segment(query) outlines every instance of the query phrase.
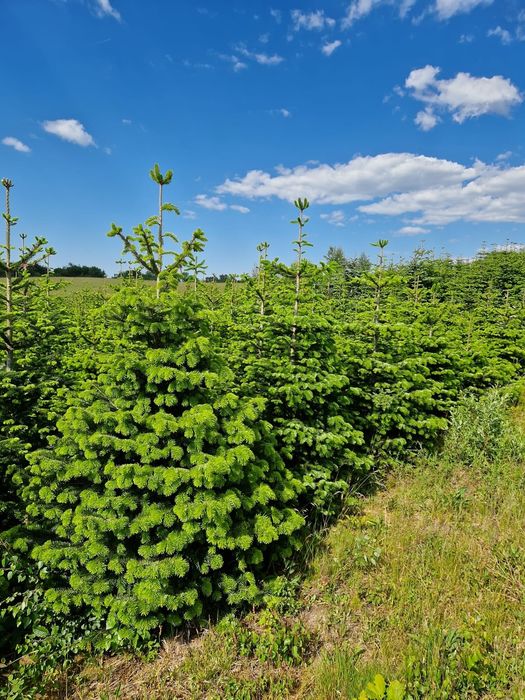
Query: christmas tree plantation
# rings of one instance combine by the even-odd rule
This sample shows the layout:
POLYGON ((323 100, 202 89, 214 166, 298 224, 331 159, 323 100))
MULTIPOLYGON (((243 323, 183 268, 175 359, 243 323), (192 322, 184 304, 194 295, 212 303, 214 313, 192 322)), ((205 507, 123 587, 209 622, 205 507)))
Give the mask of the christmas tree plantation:
POLYGON ((97 375, 69 397, 70 407, 58 424, 60 433, 48 449, 37 451, 31 459, 32 480, 27 492, 30 516, 43 520, 52 536, 35 549, 34 555, 63 574, 63 582, 47 592, 56 612, 87 605, 107 618, 108 627, 118 625, 123 635, 146 635, 151 628, 201 617, 208 601, 251 601, 257 593, 257 573, 272 560, 291 554, 304 520, 294 506, 301 487, 276 452, 269 424, 261 419, 265 399, 244 397, 231 391, 233 376, 217 356, 206 315, 195 300, 166 292, 157 299, 147 292, 124 290, 111 299, 105 311, 108 334, 104 351, 99 354, 97 375))

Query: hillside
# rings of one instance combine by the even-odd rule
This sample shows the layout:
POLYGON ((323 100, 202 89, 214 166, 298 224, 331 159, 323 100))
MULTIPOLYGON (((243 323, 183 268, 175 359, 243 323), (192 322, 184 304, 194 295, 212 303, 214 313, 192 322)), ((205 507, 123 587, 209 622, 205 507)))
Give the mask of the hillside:
MULTIPOLYGON (((157 657, 141 661, 128 656, 110 657, 83 668, 68 691, 68 698, 120 700, 224 698, 232 699, 285 698, 329 700, 355 697, 378 672, 389 680, 396 679, 411 692, 388 695, 393 698, 525 698, 525 614, 522 600, 525 592, 525 549, 523 539, 525 506, 522 425, 523 408, 513 408, 511 423, 504 412, 505 399, 491 391, 482 401, 467 400, 455 410, 442 453, 437 456, 416 456, 412 462, 399 466, 369 496, 351 498, 346 515, 306 544, 306 566, 291 565, 286 575, 276 580, 265 609, 248 614, 244 619, 226 618, 188 640, 182 637, 165 641, 157 657)), ((362 698, 382 697, 379 683, 377 693, 367 692, 362 698)))

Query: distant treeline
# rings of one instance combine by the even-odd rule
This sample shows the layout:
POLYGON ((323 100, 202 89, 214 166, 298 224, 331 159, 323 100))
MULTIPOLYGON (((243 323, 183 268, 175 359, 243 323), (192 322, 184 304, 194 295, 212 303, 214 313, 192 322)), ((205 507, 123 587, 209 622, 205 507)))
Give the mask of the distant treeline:
MULTIPOLYGON (((89 277, 104 278, 107 276, 104 270, 96 266, 79 265, 71 263, 68 263, 68 265, 64 267, 57 267, 52 269, 51 272, 54 276, 63 277, 89 277)), ((28 269, 32 276, 39 277, 47 274, 47 267, 41 264, 37 263, 29 266, 28 269)))
MULTIPOLYGON (((71 263, 64 267, 56 267, 51 270, 51 274, 58 277, 83 277, 106 278, 107 274, 103 269, 96 266, 79 265, 71 263)), ((132 272, 128 271, 122 271, 113 275, 114 278, 127 277, 131 274, 136 275, 145 280, 150 280, 155 279, 155 276, 148 272, 132 272)), ((39 277, 47 274, 47 269, 45 265, 37 263, 29 266, 29 270, 32 276, 39 277)), ((205 282, 225 282, 229 279, 230 275, 226 274, 212 275, 205 278, 205 282)), ((191 275, 186 275, 188 281, 192 279, 191 275)))
POLYGON ((69 262, 67 266, 54 268, 54 275, 62 277, 87 277, 106 278, 106 272, 102 269, 96 266, 77 265, 69 262))

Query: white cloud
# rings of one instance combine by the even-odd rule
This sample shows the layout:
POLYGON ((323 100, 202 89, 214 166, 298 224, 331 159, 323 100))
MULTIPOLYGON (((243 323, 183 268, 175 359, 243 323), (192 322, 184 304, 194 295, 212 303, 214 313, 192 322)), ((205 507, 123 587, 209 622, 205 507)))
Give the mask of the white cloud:
POLYGON ((184 218, 192 220, 195 219, 197 215, 195 211, 191 210, 186 210, 182 212, 183 219, 184 218))
POLYGON ((487 37, 495 37, 499 38, 503 45, 507 45, 513 42, 513 37, 509 31, 505 29, 498 25, 498 26, 493 29, 490 29, 487 33, 487 37))
POLYGON ((132 124, 132 120, 127 118, 124 118, 120 121, 122 121, 122 124, 126 125, 130 125, 132 124))
POLYGON ((446 20, 458 14, 468 13, 479 6, 486 6, 492 4, 493 0, 436 0, 434 9, 437 15, 440 20, 446 20))
POLYGON ((342 45, 342 41, 338 40, 334 40, 333 42, 329 42, 325 44, 321 47, 321 50, 325 56, 331 56, 334 51, 342 45))
POLYGON ((396 232, 396 236, 409 236, 420 235, 429 233, 430 229, 419 226, 405 226, 401 228, 396 232))
POLYGON ((11 147, 15 150, 19 152, 28 153, 31 151, 31 148, 21 141, 15 137, 7 136, 2 139, 2 144, 11 147))
POLYGON ((304 30, 311 31, 321 31, 333 28, 336 23, 335 19, 329 17, 324 14, 324 10, 319 10, 303 13, 300 9, 295 9, 290 11, 293 24, 293 30, 296 31, 304 30))
POLYGON ((242 70, 248 68, 247 64, 237 59, 236 58, 233 62, 233 69, 235 72, 239 72, 242 70))
MULTIPOLYGON (((245 57, 256 62, 261 65, 274 66, 279 64, 285 60, 282 56, 275 54, 271 55, 264 53, 252 52, 248 50, 245 46, 241 44, 236 49, 236 51, 245 57)), ((246 64, 242 64, 244 68, 246 64)))
POLYGON ((98 17, 103 17, 108 16, 112 17, 118 21, 121 21, 121 16, 119 12, 112 6, 110 0, 94 0, 95 4, 94 6, 95 12, 98 17))
POLYGON ((342 20, 341 25, 343 29, 348 29, 357 21, 365 17, 378 7, 382 5, 394 6, 398 11, 400 17, 403 18, 408 14, 418 0, 353 0, 348 6, 345 14, 342 20))
POLYGON ((420 112, 416 118, 416 122, 422 128, 427 130, 434 127, 438 120, 434 112, 441 110, 451 114, 454 121, 461 123, 468 119, 487 114, 509 115, 511 109, 523 101, 523 97, 515 85, 509 80, 501 76, 485 77, 475 77, 467 73, 461 72, 451 79, 438 79, 440 68, 428 65, 423 68, 413 70, 406 79, 405 86, 415 99, 427 105, 425 112, 420 112))
POLYGON ((418 0, 402 0, 400 6, 399 13, 402 18, 404 18, 412 8, 413 6, 417 1, 418 0))
POLYGON ((521 41, 525 41, 525 9, 520 11, 517 19, 516 36, 517 40, 521 41))
MULTIPOLYGON (((345 15, 342 20, 342 28, 346 29, 350 27, 357 21, 365 17, 378 7, 386 5, 394 7, 398 12, 400 17, 404 18, 411 10, 418 0, 352 0, 348 6, 345 15)), ((413 19, 416 23, 429 13, 435 13, 440 20, 446 20, 460 13, 467 13, 479 6, 492 4, 493 0, 433 0, 432 5, 423 11, 419 18, 413 19)))
POLYGON ((346 219, 344 212, 341 210, 335 210, 327 214, 325 213, 320 215, 320 218, 324 220, 328 223, 337 227, 342 227, 345 225, 346 219))
POLYGON ((427 87, 435 82, 436 78, 440 71, 440 69, 427 64, 424 68, 412 70, 405 82, 405 87, 409 88, 418 93, 426 89, 427 87))
POLYGON ((249 171, 244 177, 234 180, 227 180, 217 188, 217 194, 229 194, 248 198, 275 197, 291 202, 299 196, 304 196, 320 204, 342 204, 363 200, 370 200, 397 191, 411 191, 420 189, 422 180, 426 179, 436 186, 444 186, 464 181, 465 173, 475 175, 475 169, 465 170, 464 166, 454 162, 406 153, 388 153, 375 156, 357 156, 348 162, 333 165, 321 164, 311 166, 301 165, 290 169, 279 166, 273 176, 267 172, 255 170, 249 171))
POLYGON ((105 154, 109 156, 112 155, 112 149, 109 147, 104 147, 103 151, 104 151, 105 154))
POLYGON ((59 120, 44 121, 42 126, 45 131, 51 134, 55 135, 64 140, 84 147, 96 145, 91 135, 85 129, 82 123, 75 119, 57 119, 59 120))
POLYGON ((496 160, 498 162, 503 162, 508 160, 512 157, 513 153, 512 151, 508 150, 497 155, 496 160))
POLYGON ((381 214, 389 216, 412 214, 418 215, 415 224, 445 224, 458 221, 501 223, 510 223, 525 222, 525 200, 523 193, 525 186, 525 166, 514 167, 489 166, 477 163, 478 175, 458 185, 439 187, 426 187, 417 192, 393 194, 374 204, 361 206, 360 211, 369 214, 381 214))
POLYGON ((282 20, 282 14, 280 10, 276 9, 270 9, 270 14, 277 23, 280 24, 282 20))
POLYGON ((200 194, 195 197, 195 202, 200 206, 209 210, 222 211, 226 210, 229 206, 218 197, 216 196, 209 197, 204 194, 200 194))
POLYGON ((245 62, 241 61, 236 55, 231 55, 219 54, 220 59, 231 64, 234 72, 239 72, 242 70, 247 68, 249 66, 245 62))
POLYGON ((525 166, 509 167, 502 164, 490 165, 477 161, 470 167, 457 162, 408 153, 386 153, 374 156, 357 156, 346 163, 332 165, 321 164, 310 167, 303 165, 292 168, 277 167, 275 174, 256 170, 249 171, 244 177, 226 181, 216 189, 218 195, 226 194, 251 199, 273 197, 290 202, 299 196, 306 197, 314 203, 337 205, 359 203, 358 210, 367 215, 401 216, 409 215, 413 226, 439 225, 457 221, 505 223, 525 223, 525 166))
POLYGON ((508 45, 516 41, 525 41, 525 9, 519 12, 516 21, 515 25, 512 30, 506 29, 498 25, 498 26, 488 31, 486 36, 499 38, 503 45, 508 45))
POLYGON ((439 121, 439 119, 435 114, 431 108, 427 107, 426 109, 417 113, 414 121, 419 128, 423 131, 428 131, 432 129, 436 126, 439 121))
POLYGON ((369 14, 375 7, 382 3, 383 0, 353 0, 348 7, 345 15, 342 21, 342 28, 345 29, 350 27, 358 20, 369 14))
MULTIPOLYGON (((209 210, 218 211, 223 211, 230 209, 245 214, 249 212, 250 208, 240 205, 230 205, 221 200, 220 197, 214 196, 210 197, 204 194, 200 194, 195 197, 195 203, 200 206, 209 210)), ((194 218, 194 216, 186 217, 187 218, 194 218)))
POLYGON ((264 33, 259 36, 259 42, 263 44, 267 44, 269 41, 270 36, 269 33, 264 33))
POLYGON ((293 115, 292 114, 289 110, 284 108, 279 108, 281 109, 272 109, 267 112, 273 116, 281 116, 285 118, 289 118, 293 115))

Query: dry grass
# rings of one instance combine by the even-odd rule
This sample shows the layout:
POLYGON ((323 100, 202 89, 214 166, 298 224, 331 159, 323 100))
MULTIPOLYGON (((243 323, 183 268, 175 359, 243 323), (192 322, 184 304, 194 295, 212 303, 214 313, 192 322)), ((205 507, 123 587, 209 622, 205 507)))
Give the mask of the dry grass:
POLYGON ((390 676, 401 676, 407 655, 425 652, 425 645, 432 630, 484 630, 493 642, 495 663, 503 667, 510 681, 506 697, 525 698, 525 610, 523 606, 525 590, 525 493, 522 488, 524 472, 522 466, 506 469, 498 478, 457 469, 440 471, 437 464, 392 478, 383 492, 374 496, 366 505, 366 516, 372 524, 372 541, 381 551, 379 565, 367 570, 355 568, 356 525, 341 522, 329 536, 327 549, 314 564, 315 572, 305 592, 306 602, 311 595, 318 607, 322 603, 330 612, 322 633, 327 649, 307 670, 305 698, 336 698, 338 680, 332 676, 334 685, 327 682, 330 666, 338 667, 342 648, 360 671, 361 681, 378 669, 390 676), (320 580, 329 583, 320 589, 320 580))

